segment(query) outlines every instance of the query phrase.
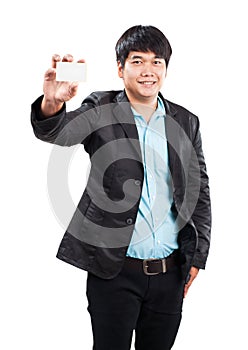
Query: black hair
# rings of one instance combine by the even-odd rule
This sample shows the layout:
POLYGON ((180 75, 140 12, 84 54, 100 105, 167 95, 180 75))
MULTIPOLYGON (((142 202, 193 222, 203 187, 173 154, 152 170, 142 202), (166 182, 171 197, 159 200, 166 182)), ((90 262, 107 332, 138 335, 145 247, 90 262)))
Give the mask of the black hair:
POLYGON ((164 58, 166 63, 167 68, 172 53, 172 49, 170 44, 168 40, 162 32, 157 28, 153 26, 146 26, 138 25, 130 28, 124 32, 117 42, 115 48, 116 56, 116 60, 120 62, 123 68, 130 51, 153 52, 160 58, 164 58))

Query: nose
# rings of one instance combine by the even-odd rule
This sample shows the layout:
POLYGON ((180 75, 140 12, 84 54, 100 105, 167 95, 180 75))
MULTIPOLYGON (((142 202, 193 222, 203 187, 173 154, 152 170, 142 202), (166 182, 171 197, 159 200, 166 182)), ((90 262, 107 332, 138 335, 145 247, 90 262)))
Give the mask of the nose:
POLYGON ((143 68, 142 73, 141 71, 141 76, 145 77, 150 76, 154 76, 153 70, 152 69, 152 65, 148 63, 144 65, 143 68))
POLYGON ((145 71, 147 72, 143 72, 142 71, 141 76, 146 77, 153 77, 154 75, 155 74, 150 71, 145 71))

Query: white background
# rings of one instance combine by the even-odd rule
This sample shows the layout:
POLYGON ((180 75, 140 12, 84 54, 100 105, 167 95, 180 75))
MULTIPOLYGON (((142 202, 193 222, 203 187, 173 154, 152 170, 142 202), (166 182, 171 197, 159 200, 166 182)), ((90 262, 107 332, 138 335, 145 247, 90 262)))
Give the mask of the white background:
MULTIPOLYGON (((1 280, 1 331, 0 348, 6 350, 23 349, 28 350, 61 349, 91 349, 92 344, 90 318, 86 309, 85 283, 86 273, 56 259, 55 255, 65 229, 53 213, 47 190, 47 168, 52 145, 43 143, 34 137, 30 123, 30 105, 42 92, 43 74, 50 64, 52 53, 72 53, 76 59, 84 57, 88 64, 88 78, 86 83, 82 83, 77 97, 68 105, 68 109, 79 106, 82 99, 94 90, 122 89, 122 82, 117 76, 114 47, 117 40, 128 27, 138 24, 151 24, 161 29, 169 39, 173 52, 163 93, 166 98, 184 106, 200 117, 204 151, 209 172, 213 207, 212 245, 206 271, 201 272, 185 300, 183 318, 174 349, 208 350, 229 348, 242 350, 248 348, 245 319, 247 312, 247 185, 247 69, 248 56, 247 45, 247 14, 245 1, 212 0, 206 1, 189 0, 185 1, 173 0, 108 2, 97 0, 88 2, 73 0, 67 2, 54 0, 46 3, 24 0, 5 3, 1 11, 1 139, 1 247, 0 258, 1 280)), ((69 174, 71 192, 76 205, 84 188, 88 164, 87 155, 79 149, 75 154, 69 174)))

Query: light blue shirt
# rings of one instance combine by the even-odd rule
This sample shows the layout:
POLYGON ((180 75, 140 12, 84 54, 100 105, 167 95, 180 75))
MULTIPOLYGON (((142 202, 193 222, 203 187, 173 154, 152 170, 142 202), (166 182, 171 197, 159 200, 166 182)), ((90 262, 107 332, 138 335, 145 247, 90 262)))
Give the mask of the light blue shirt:
POLYGON ((144 179, 140 203, 131 241, 126 255, 132 257, 141 259, 154 258, 162 258, 171 254, 178 246, 177 240, 178 234, 178 228, 176 223, 176 219, 171 209, 173 203, 172 182, 168 161, 168 154, 165 125, 166 112, 162 100, 158 97, 158 106, 151 118, 149 123, 133 109, 134 118, 138 131, 144 169, 144 179))

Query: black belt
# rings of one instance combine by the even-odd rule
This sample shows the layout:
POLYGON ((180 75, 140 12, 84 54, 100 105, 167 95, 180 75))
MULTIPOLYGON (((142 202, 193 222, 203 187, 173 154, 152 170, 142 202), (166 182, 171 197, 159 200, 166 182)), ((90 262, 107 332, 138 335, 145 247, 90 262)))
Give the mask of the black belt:
POLYGON ((126 263, 130 265, 131 268, 135 268, 136 270, 143 271, 147 275, 156 275, 160 273, 165 273, 173 267, 179 265, 177 252, 173 252, 171 255, 166 258, 158 259, 139 259, 130 257, 126 257, 126 263))

